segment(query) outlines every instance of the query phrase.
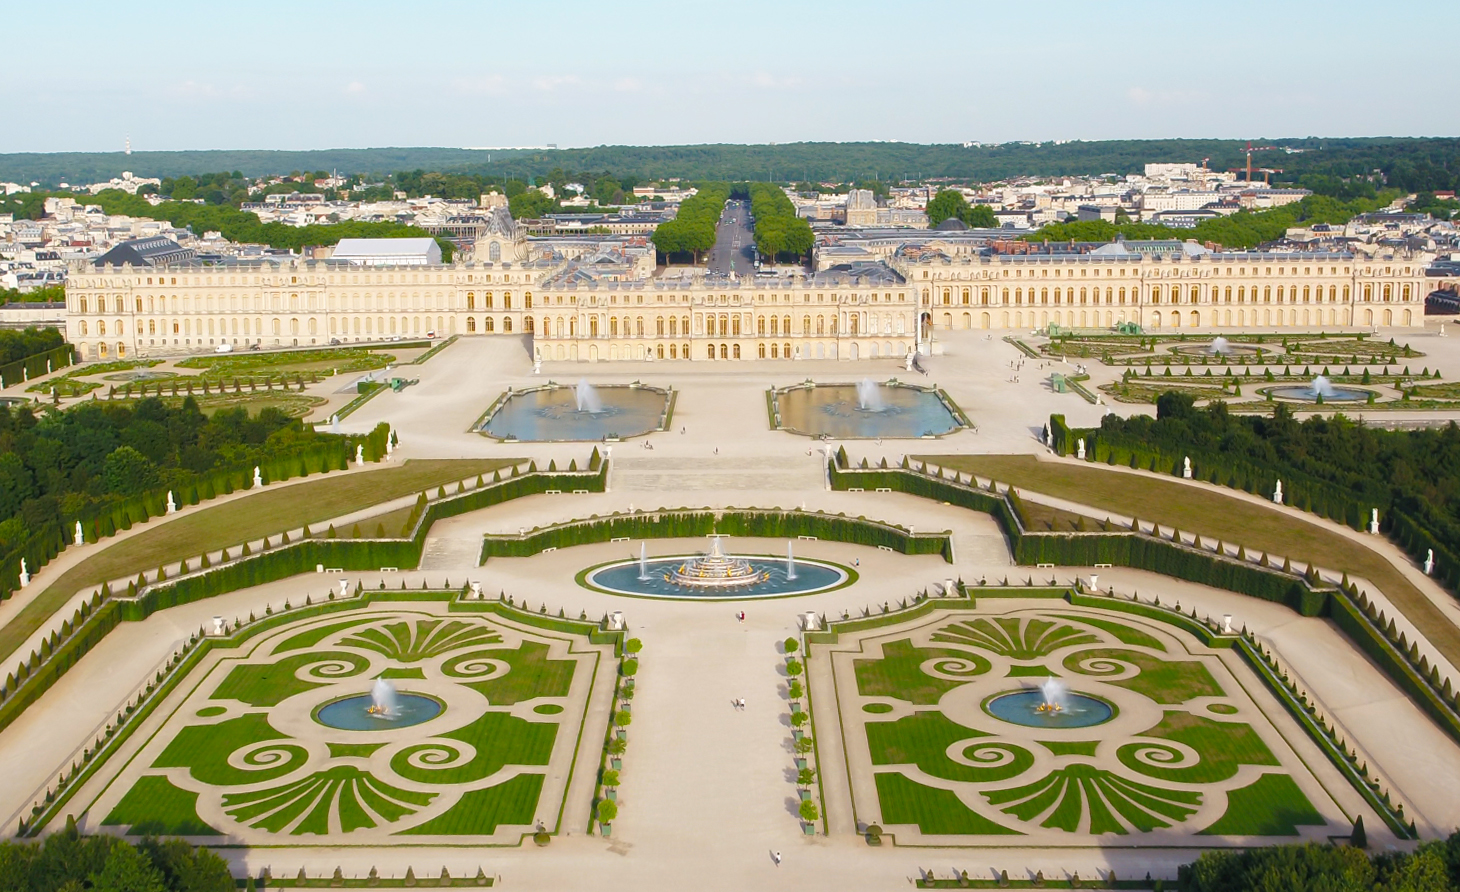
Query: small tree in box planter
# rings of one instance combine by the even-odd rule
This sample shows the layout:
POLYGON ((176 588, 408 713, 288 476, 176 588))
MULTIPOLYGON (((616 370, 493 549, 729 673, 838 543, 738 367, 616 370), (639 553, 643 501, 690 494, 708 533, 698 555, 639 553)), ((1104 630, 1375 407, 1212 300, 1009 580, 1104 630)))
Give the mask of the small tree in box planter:
POLYGON ((801 662, 794 658, 786 660, 786 666, 787 674, 792 677, 800 675, 803 670, 803 666, 801 662))
POLYGON ((813 823, 819 819, 819 810, 816 804, 813 800, 808 799, 802 801, 799 808, 800 817, 807 823, 813 823))
POLYGON ((880 846, 881 842, 882 828, 877 824, 869 824, 865 831, 865 839, 869 845, 880 846))
POLYGON ((791 714, 790 719, 793 727, 800 728, 806 724, 810 717, 803 711, 797 710, 791 714))
POLYGON ((625 677, 632 677, 636 674, 638 666, 638 659, 626 659, 621 666, 621 674, 625 677))
POLYGON ((596 817, 600 824, 606 825, 611 823, 617 817, 617 804, 612 800, 604 799, 599 802, 596 808, 596 817))
POLYGON ((615 725, 621 728, 626 727, 631 723, 632 719, 631 713, 627 710, 618 710, 614 716, 614 721, 615 725))
POLYGON ((797 652, 800 643, 793 637, 788 637, 784 642, 784 652, 789 655, 797 652))

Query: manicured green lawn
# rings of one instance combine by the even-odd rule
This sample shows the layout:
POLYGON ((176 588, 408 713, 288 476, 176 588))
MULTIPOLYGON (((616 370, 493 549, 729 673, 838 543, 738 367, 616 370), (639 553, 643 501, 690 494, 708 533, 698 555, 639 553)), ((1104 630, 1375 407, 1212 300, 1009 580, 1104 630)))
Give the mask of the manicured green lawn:
POLYGON ((909 638, 883 643, 881 659, 858 659, 853 664, 859 694, 866 697, 881 696, 903 699, 917 705, 936 705, 942 694, 991 669, 988 661, 970 651, 913 647, 909 638), (939 670, 957 676, 960 680, 945 679, 928 675, 920 669, 923 662, 940 657, 939 670))
POLYGON ((129 825, 128 835, 144 836, 149 835, 216 835, 217 831, 202 820, 197 813, 198 794, 178 788, 168 778, 160 776, 141 776, 102 822, 106 825, 129 825))
POLYGON ((1033 755, 1024 748, 1006 742, 994 743, 981 741, 987 734, 958 724, 936 711, 920 711, 892 722, 868 721, 865 726, 872 765, 915 764, 928 775, 951 781, 971 783, 995 782, 1015 777, 1029 769, 1034 763, 1033 755), (967 753, 988 747, 990 752, 1013 755, 1006 763, 974 766, 955 762, 947 756, 948 747, 965 740, 965 755, 974 761, 980 761, 967 753))
POLYGON ((530 722, 502 712, 489 712, 468 726, 439 736, 441 742, 414 745, 403 749, 392 759, 391 768, 400 777, 417 784, 459 784, 477 782, 490 776, 506 765, 548 765, 559 724, 552 722, 530 722), (435 754, 445 751, 457 752, 450 740, 456 740, 467 744, 475 751, 472 757, 458 765, 443 768, 421 767, 411 764, 412 754, 422 751, 435 754))
POLYGON ((535 815, 544 778, 542 774, 529 774, 523 773, 488 788, 466 791, 458 803, 436 818, 402 832, 411 835, 492 835, 500 824, 531 824, 535 815))
POLYGON ((1191 747, 1198 753, 1200 761, 1190 766, 1169 768, 1139 761, 1135 754, 1143 749, 1165 750, 1157 741, 1139 741, 1122 745, 1117 752, 1117 758, 1128 768, 1154 778, 1185 783, 1214 783, 1233 777, 1241 764, 1275 765, 1281 764, 1251 727, 1245 723, 1217 721, 1188 713, 1171 711, 1166 713, 1161 723, 1138 736, 1172 740, 1191 747))
POLYGON ((493 706, 508 706, 539 697, 562 697, 568 694, 577 663, 570 660, 553 660, 548 657, 549 648, 540 642, 524 640, 516 650, 500 649, 471 652, 442 666, 448 676, 455 672, 458 665, 486 658, 505 661, 510 668, 505 675, 464 684, 484 695, 493 706))
POLYGON ((242 663, 233 667, 212 695, 213 699, 229 700, 235 699, 256 707, 272 707, 289 697, 332 683, 337 675, 363 674, 369 667, 368 659, 347 651, 312 651, 282 658, 272 663, 242 663), (331 673, 319 682, 299 678, 296 673, 315 663, 328 663, 331 673), (341 672, 336 666, 347 664, 351 667, 349 672, 341 672))
POLYGON ((1220 819, 1200 833, 1204 835, 1243 836, 1295 836, 1299 825, 1323 826, 1326 822, 1290 776, 1283 774, 1264 774, 1249 786, 1229 792, 1227 810, 1220 819))
POLYGON ((995 823, 970 809, 951 791, 928 787, 895 772, 884 772, 875 775, 882 820, 887 824, 916 824, 926 834, 975 835, 1023 835, 1016 831, 995 823))
POLYGON ((413 460, 395 467, 347 475, 331 475, 292 485, 268 488, 248 496, 161 524, 156 519, 148 529, 112 545, 66 571, 0 630, 0 660, 7 658, 80 589, 115 578, 130 576, 170 563, 306 524, 313 524, 441 485, 491 472, 514 463, 512 459, 466 459, 462 460, 413 460))
POLYGON ((1104 673, 1098 669, 1084 669, 1080 667, 1085 661, 1107 659, 1135 665, 1139 671, 1135 676, 1123 679, 1101 679, 1111 684, 1134 691, 1162 704, 1179 704, 1198 697, 1221 697, 1224 692, 1201 662, 1190 660, 1167 660, 1136 651, 1112 648, 1081 651, 1065 658, 1064 667, 1070 672, 1099 678, 1104 673))
POLYGON ((1460 661, 1460 630, 1384 557, 1335 532, 1267 507, 1229 496, 1217 490, 1106 469, 1101 465, 1043 461, 1027 455, 915 456, 915 459, 998 480, 1011 485, 1123 515, 1215 539, 1316 564, 1366 578, 1378 586, 1405 616, 1451 661, 1460 661))
POLYGON ((186 726, 179 731, 153 765, 157 768, 187 768, 192 776, 201 783, 213 785, 239 785, 271 780, 294 771, 308 759, 308 753, 304 746, 289 740, 269 724, 267 716, 262 713, 250 713, 215 724, 186 726), (265 741, 279 741, 268 749, 267 754, 253 756, 255 768, 246 770, 235 767, 229 763, 229 758, 236 750, 265 741))

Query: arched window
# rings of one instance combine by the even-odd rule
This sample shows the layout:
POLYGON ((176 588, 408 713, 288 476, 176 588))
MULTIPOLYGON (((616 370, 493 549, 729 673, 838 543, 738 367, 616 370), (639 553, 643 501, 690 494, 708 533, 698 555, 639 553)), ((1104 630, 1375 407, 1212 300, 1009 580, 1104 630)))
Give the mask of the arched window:
POLYGON ((475 296, 473 292, 468 292, 466 296, 466 307, 469 311, 475 309, 475 296))
POLYGON ((712 360, 716 358, 715 345, 709 344, 707 347, 707 357, 712 360))
POLYGON ((727 345, 721 343, 720 348, 720 359, 728 359, 727 345))
POLYGON ((741 358, 741 347, 738 343, 733 346, 733 358, 737 360, 741 358))
POLYGON ((466 321, 466 330, 470 333, 474 333, 476 330, 476 326, 474 317, 468 317, 466 321))
POLYGON ((504 317, 502 321, 502 331, 509 333, 512 331, 512 321, 510 317, 504 317))
POLYGON ((501 258, 501 249, 500 242, 494 240, 489 243, 488 252, 488 258, 490 262, 495 263, 500 262, 501 258))
POLYGON ((492 317, 484 317, 484 332, 491 333, 495 331, 495 319, 492 317))

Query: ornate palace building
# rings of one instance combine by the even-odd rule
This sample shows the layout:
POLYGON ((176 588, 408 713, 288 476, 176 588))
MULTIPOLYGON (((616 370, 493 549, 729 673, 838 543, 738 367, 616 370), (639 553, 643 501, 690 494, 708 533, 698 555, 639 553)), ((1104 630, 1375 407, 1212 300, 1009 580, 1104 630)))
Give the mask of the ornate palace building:
POLYGON ((445 263, 399 257, 384 263, 288 257, 210 261, 197 257, 147 256, 146 250, 71 268, 67 288, 67 337, 89 359, 210 352, 220 348, 300 346, 456 335, 528 335, 535 357, 546 361, 699 360, 904 357, 909 351, 936 349, 939 329, 1107 328, 1129 322, 1151 331, 1418 326, 1423 323, 1427 255, 1398 254, 1366 259, 1351 254, 1223 253, 1180 242, 1113 243, 1082 252, 1012 254, 942 242, 931 232, 907 232, 902 243, 884 245, 873 258, 849 260, 803 275, 732 280, 655 269, 654 249, 640 236, 525 237, 503 208, 496 210, 478 232, 472 257, 445 263))

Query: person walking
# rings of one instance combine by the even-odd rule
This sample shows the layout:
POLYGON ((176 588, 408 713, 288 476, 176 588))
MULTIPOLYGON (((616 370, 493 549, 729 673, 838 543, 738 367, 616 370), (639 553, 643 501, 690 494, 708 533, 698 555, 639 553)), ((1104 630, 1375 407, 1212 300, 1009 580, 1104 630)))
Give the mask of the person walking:
POLYGON ((776 866, 779 866, 781 862, 781 854, 779 851, 775 851, 772 856, 774 862, 776 866))

